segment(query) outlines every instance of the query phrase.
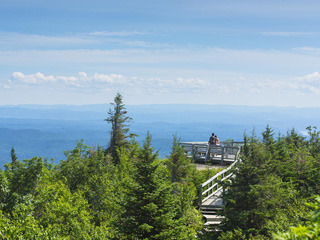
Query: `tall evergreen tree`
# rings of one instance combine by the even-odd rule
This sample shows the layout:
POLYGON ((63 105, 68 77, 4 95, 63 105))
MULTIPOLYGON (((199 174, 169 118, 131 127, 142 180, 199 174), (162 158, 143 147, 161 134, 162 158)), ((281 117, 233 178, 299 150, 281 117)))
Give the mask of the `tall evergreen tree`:
POLYGON ((111 124, 112 128, 110 134, 110 144, 107 150, 111 155, 115 164, 119 163, 119 154, 118 152, 121 147, 128 149, 130 145, 128 139, 128 138, 132 138, 135 134, 129 134, 129 127, 128 129, 129 124, 132 120, 132 118, 126 115, 127 113, 125 106, 123 103, 122 98, 124 97, 118 92, 114 99, 114 103, 111 103, 112 107, 109 109, 108 116, 109 117, 104 120, 111 124))
POLYGON ((192 174, 196 171, 196 167, 192 165, 190 160, 185 153, 184 149, 180 143, 180 138, 174 135, 170 154, 168 158, 165 162, 165 164, 170 174, 173 191, 172 193, 174 197, 175 201, 176 211, 177 213, 175 218, 180 220, 180 222, 183 222, 186 228, 185 235, 190 237, 196 235, 196 231, 200 229, 202 225, 202 215, 194 206, 195 201, 199 191, 195 186, 192 180, 192 174))
MULTIPOLYGON (((303 209, 301 206, 301 195, 304 187, 305 189, 307 180, 306 173, 310 171, 304 161, 310 162, 308 154, 305 153, 302 139, 292 130, 290 137, 279 137, 277 141, 270 140, 272 130, 267 128, 263 135, 264 139, 268 141, 258 142, 255 136, 249 139, 246 148, 246 154, 242 156, 242 161, 235 170, 235 177, 231 179, 231 183, 226 183, 229 190, 225 192, 224 199, 226 203, 224 211, 225 218, 223 229, 227 231, 233 231, 238 228, 242 231, 243 236, 248 240, 250 235, 255 236, 262 234, 267 239, 272 238, 272 233, 275 229, 284 230, 290 224, 298 222, 303 213, 303 209)), ((237 239, 234 237, 228 239, 237 239)))
POLYGON ((269 153, 273 153, 275 149, 273 148, 275 148, 274 143, 275 145, 275 141, 273 135, 274 137, 274 133, 273 130, 269 127, 271 126, 267 125, 266 129, 263 133, 262 131, 263 141, 263 142, 268 150, 271 152, 269 153))
POLYGON ((181 182, 185 181, 192 167, 190 164, 190 159, 188 159, 185 153, 183 148, 180 144, 180 140, 175 134, 173 137, 173 141, 171 149, 171 152, 167 161, 166 160, 166 165, 171 175, 171 181, 172 183, 181 182))
POLYGON ((316 157, 320 152, 320 131, 317 131, 317 127, 316 126, 310 127, 312 126, 308 126, 306 129, 308 130, 308 134, 310 139, 309 138, 308 144, 310 151, 313 157, 316 157))
POLYGON ((10 155, 11 155, 11 159, 12 163, 11 161, 12 165, 14 165, 17 159, 17 158, 14 147, 12 147, 10 155))
POLYGON ((162 235, 164 230, 169 228, 172 223, 173 213, 171 210, 173 204, 173 200, 171 196, 171 187, 165 181, 163 177, 158 175, 157 153, 152 152, 154 150, 151 146, 151 136, 148 134, 145 140, 138 160, 136 163, 136 172, 133 177, 133 181, 129 187, 128 192, 128 199, 125 205, 126 210, 123 219, 122 225, 123 227, 121 232, 130 239, 155 239, 162 235))
POLYGON ((131 183, 128 187, 127 198, 125 205, 125 209, 120 226, 120 234, 119 238, 134 239, 194 239, 195 235, 187 227, 186 222, 178 218, 174 198, 172 194, 172 186, 166 173, 165 169, 161 167, 161 163, 158 159, 158 152, 154 153, 154 149, 151 145, 151 137, 148 133, 145 140, 137 161, 135 164, 135 172, 131 183), (190 231, 194 235, 190 236, 190 231))
POLYGON ((296 150, 305 145, 305 137, 302 136, 297 133, 297 132, 294 128, 289 131, 287 131, 287 133, 286 140, 288 145, 291 145, 291 148, 296 150))

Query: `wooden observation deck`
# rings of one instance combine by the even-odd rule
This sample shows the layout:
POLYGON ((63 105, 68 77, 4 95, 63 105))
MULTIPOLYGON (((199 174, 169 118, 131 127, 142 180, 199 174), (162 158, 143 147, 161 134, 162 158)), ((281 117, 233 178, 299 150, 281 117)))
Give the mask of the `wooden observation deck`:
POLYGON ((181 145, 185 150, 188 157, 193 158, 195 162, 212 163, 220 163, 221 165, 230 164, 236 161, 237 155, 243 144, 243 142, 229 141, 220 142, 220 145, 208 144, 208 142, 182 142, 181 145))

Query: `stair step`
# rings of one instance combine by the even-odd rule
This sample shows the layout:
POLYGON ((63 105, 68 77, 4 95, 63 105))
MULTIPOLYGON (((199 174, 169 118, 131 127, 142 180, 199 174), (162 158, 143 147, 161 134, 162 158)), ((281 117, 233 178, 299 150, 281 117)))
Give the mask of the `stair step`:
POLYGON ((218 211, 202 211, 202 214, 205 215, 219 215, 220 212, 218 211))
POLYGON ((203 204, 199 206, 202 208, 224 208, 224 205, 216 204, 203 204))
POLYGON ((213 222, 220 221, 220 223, 223 218, 224 220, 224 216, 216 215, 202 215, 206 218, 206 222, 213 222))
POLYGON ((221 224, 221 221, 209 221, 211 222, 207 222, 203 225, 206 226, 213 225, 217 225, 221 224))
POLYGON ((220 211, 224 209, 225 208, 217 207, 200 207, 201 210, 211 211, 215 210, 216 211, 220 211))
POLYGON ((201 207, 201 210, 204 211, 221 211, 224 209, 222 208, 218 208, 220 207, 214 208, 209 208, 211 207, 207 208, 208 207, 205 208, 201 207))

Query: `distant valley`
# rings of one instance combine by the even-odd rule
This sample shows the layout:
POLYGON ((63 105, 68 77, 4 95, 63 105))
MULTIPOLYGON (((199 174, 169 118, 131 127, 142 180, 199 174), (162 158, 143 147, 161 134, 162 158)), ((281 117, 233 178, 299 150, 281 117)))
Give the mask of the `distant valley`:
MULTIPOLYGON (((283 135, 288 130, 295 128, 300 134, 305 134, 305 129, 308 125, 317 126, 320 121, 320 108, 268 107, 233 106, 223 105, 160 105, 127 105, 128 114, 134 119, 131 125, 131 132, 138 134, 137 141, 142 142, 148 130, 152 134, 154 148, 159 150, 160 157, 164 157, 169 154, 172 141, 172 136, 176 133, 184 141, 207 141, 212 132, 216 133, 221 140, 233 139, 242 140, 245 131, 249 136, 254 128, 258 137, 268 124, 274 130, 276 136, 280 131, 283 135)), ((110 126, 104 120, 107 116, 109 105, 105 104, 76 106, 70 105, 34 105, 0 106, 0 165, 10 161, 10 150, 13 145, 19 159, 26 159, 35 156, 39 156, 50 159, 54 158, 57 162, 64 159, 63 151, 73 149, 78 141, 84 138, 84 143, 91 147, 99 145, 108 146, 110 126)))

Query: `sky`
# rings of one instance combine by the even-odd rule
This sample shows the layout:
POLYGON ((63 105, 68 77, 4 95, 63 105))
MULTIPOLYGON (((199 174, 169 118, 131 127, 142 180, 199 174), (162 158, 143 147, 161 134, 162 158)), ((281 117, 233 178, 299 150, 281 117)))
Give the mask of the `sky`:
POLYGON ((320 1, 310 0, 193 0, 54 0, 0 0, 0 105, 23 104, 94 104, 111 102, 118 91, 122 94, 126 104, 223 104, 234 105, 320 107, 320 1))

